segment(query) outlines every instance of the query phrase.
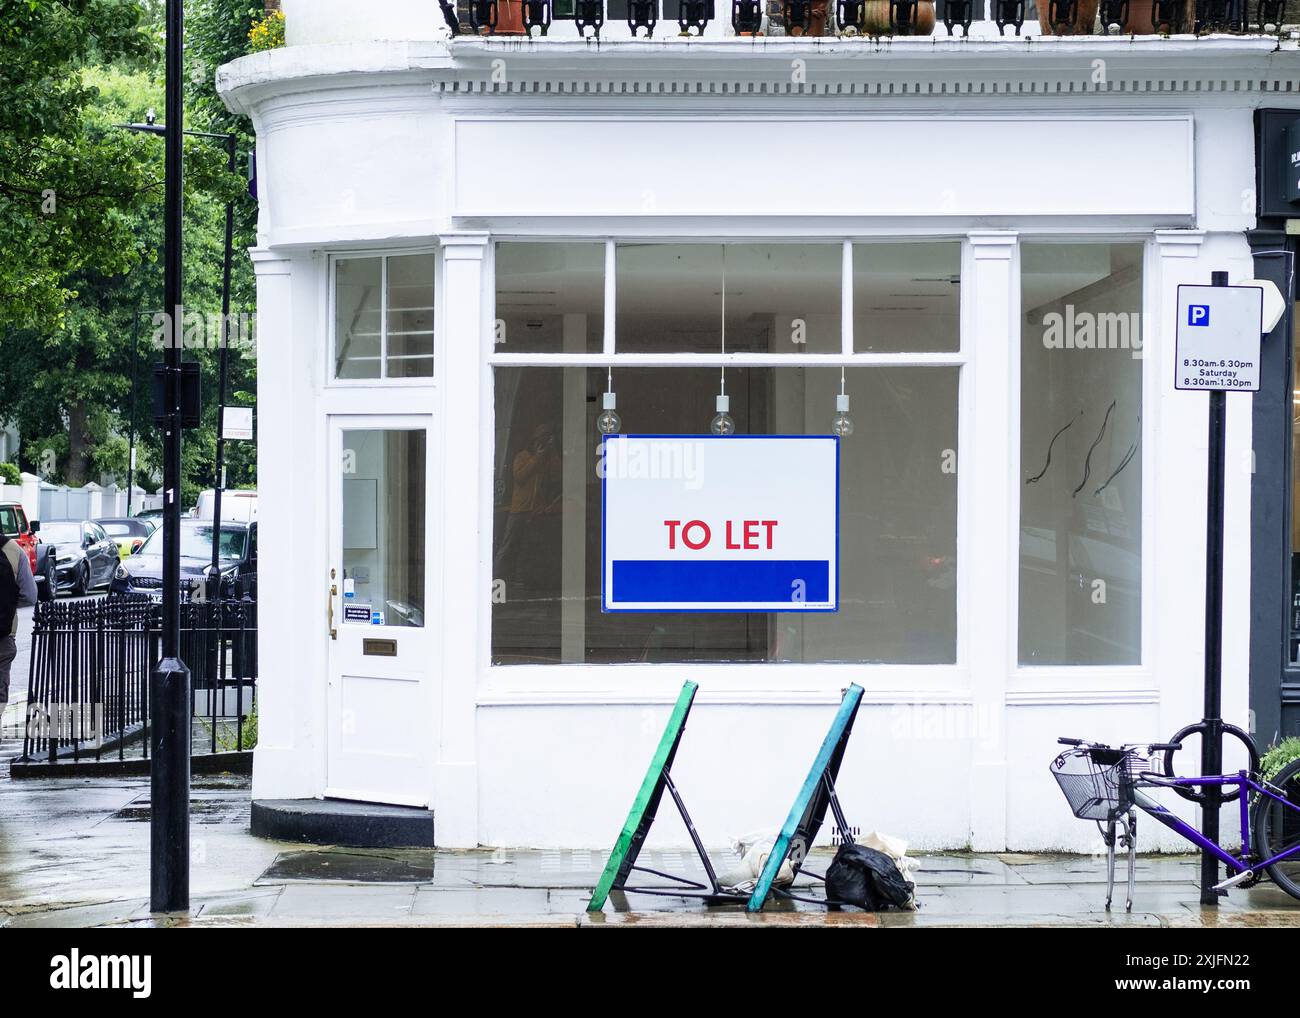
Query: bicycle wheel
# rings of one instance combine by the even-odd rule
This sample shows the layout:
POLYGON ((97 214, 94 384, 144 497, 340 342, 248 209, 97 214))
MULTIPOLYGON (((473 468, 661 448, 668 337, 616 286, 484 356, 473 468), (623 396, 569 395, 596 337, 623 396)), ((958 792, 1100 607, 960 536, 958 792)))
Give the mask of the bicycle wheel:
MULTIPOLYGON (((1298 808, 1292 809, 1264 796, 1257 796, 1254 828, 1255 850, 1262 861, 1300 844, 1300 760, 1295 760, 1284 767, 1270 783, 1298 808)), ((1278 887, 1300 900, 1300 851, 1294 856, 1266 868, 1268 873, 1278 887)))

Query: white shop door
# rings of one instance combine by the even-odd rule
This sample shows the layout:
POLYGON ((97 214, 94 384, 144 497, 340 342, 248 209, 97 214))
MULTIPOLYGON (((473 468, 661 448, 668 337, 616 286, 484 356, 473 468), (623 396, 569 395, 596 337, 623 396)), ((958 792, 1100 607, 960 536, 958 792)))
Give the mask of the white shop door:
POLYGON ((428 805, 441 676, 435 633, 437 614, 437 564, 431 560, 438 496, 432 418, 424 415, 376 416, 347 415, 330 417, 329 591, 330 599, 327 778, 326 793, 329 797, 419 806, 428 805))

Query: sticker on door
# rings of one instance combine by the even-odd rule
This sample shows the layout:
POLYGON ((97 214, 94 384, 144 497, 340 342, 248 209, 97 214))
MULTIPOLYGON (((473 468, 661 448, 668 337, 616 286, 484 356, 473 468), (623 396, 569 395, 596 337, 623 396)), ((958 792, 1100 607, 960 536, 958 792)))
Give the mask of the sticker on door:
POLYGON ((343 605, 343 616, 345 622, 365 624, 370 624, 372 620, 371 604, 348 603, 343 605))

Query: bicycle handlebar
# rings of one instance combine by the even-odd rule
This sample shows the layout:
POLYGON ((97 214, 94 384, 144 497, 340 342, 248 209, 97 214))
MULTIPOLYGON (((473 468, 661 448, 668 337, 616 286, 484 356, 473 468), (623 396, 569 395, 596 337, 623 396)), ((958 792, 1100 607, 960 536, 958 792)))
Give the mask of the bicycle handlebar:
MULTIPOLYGON (((1129 744, 1119 747, 1123 750, 1129 750, 1146 747, 1150 753, 1182 749, 1181 743, 1170 743, 1129 744)), ((1107 750, 1112 749, 1105 744, 1088 742, 1087 740, 1063 737, 1057 737, 1058 744, 1107 750)))

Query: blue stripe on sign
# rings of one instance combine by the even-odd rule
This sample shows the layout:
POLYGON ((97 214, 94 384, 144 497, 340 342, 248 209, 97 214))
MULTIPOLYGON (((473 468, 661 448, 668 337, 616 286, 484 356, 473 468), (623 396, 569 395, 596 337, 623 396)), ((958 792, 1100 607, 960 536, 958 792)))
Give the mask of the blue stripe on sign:
POLYGON ((793 601, 796 580, 803 580, 803 601, 815 603, 829 602, 829 562, 824 560, 732 561, 709 561, 614 560, 612 603, 738 602, 745 603, 793 601))

